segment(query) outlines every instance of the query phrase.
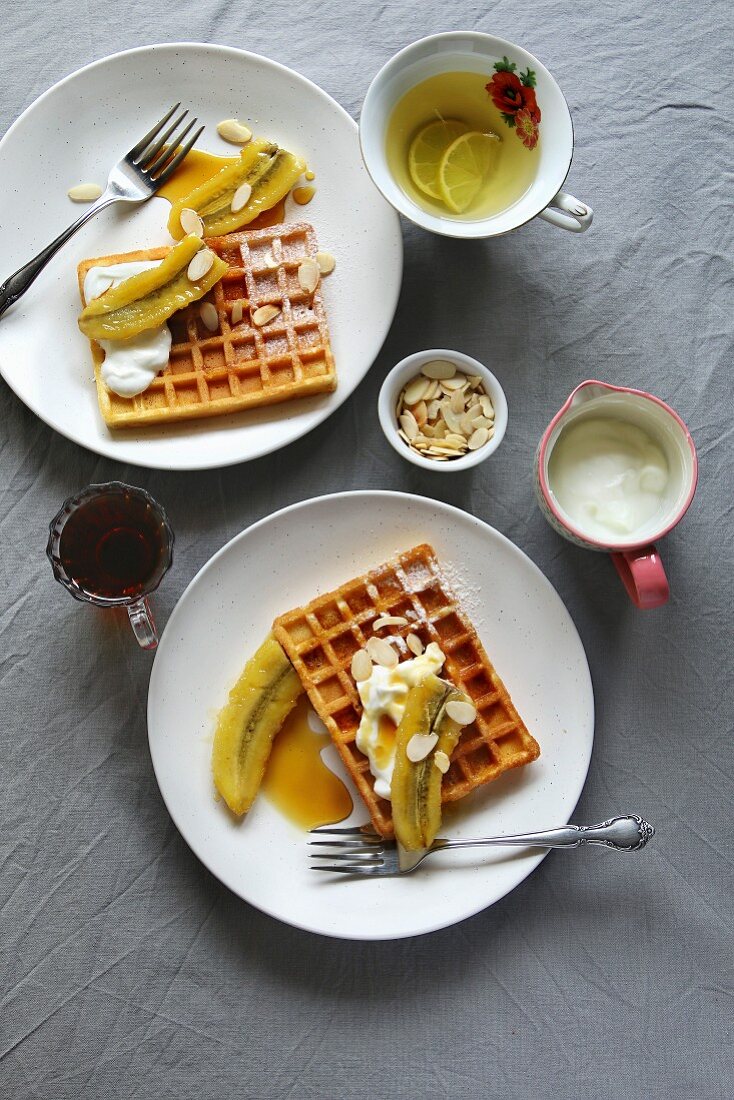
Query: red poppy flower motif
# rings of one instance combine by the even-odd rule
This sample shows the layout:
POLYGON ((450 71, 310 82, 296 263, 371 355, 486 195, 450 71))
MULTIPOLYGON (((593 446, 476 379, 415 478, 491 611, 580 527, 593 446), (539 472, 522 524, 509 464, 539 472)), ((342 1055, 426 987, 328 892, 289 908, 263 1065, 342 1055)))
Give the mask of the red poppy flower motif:
POLYGON ((537 124, 541 122, 541 112, 537 102, 535 90, 531 87, 522 85, 523 107, 528 110, 533 121, 537 124))
POLYGON ((523 94, 526 90, 515 73, 507 71, 498 71, 493 76, 490 82, 486 85, 486 89, 491 97, 494 104, 500 111, 511 115, 523 107, 525 103, 523 94))
POLYGON ((539 134, 538 124, 528 108, 523 108, 515 113, 515 123, 517 135, 523 143, 528 149, 532 149, 536 146, 539 134))

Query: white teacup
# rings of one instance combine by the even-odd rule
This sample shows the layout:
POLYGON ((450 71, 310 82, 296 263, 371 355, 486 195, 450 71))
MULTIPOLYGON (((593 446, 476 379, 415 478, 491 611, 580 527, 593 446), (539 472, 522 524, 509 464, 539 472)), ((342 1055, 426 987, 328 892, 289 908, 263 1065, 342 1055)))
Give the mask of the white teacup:
POLYGON ((375 184, 392 206, 410 220, 428 230, 442 235, 464 238, 486 238, 501 235, 521 226, 537 216, 561 228, 574 232, 583 232, 592 224, 592 209, 561 189, 570 169, 573 152, 573 127, 568 107, 559 86, 545 67, 527 51, 503 39, 477 32, 450 32, 432 36, 413 43, 394 56, 378 73, 369 87, 362 109, 360 121, 360 141, 365 164, 375 184), (465 220, 437 215, 424 209, 409 197, 393 176, 387 161, 385 144, 388 125, 394 107, 408 90, 425 80, 444 72, 477 72, 492 77, 494 64, 506 57, 516 64, 518 72, 530 68, 535 72, 537 104, 542 114, 538 169, 534 181, 522 197, 506 209, 483 219, 465 220))

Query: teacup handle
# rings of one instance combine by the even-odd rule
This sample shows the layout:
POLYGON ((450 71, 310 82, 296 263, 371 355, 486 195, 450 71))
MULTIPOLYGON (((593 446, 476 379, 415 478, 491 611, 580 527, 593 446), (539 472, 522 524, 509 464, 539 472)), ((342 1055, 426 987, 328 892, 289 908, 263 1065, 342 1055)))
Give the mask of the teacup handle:
POLYGON ((583 232, 589 228, 593 219, 593 211, 589 206, 565 191, 560 190, 545 209, 539 212, 538 216, 559 228, 578 233, 583 232))
POLYGON ((127 606, 129 618, 136 640, 141 647, 148 650, 157 648, 158 636, 148 599, 145 597, 127 606))
POLYGON ((612 552, 611 556, 618 573, 632 602, 640 609, 650 609, 664 605, 669 600, 669 585, 663 565, 655 545, 651 544, 631 551, 612 552))

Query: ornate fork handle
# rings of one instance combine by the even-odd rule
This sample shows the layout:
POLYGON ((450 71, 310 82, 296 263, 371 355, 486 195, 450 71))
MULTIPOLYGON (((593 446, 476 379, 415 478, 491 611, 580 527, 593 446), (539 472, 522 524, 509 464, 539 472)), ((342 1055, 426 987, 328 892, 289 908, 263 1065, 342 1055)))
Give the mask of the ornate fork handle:
POLYGON ((25 293, 43 269, 61 247, 88 221, 100 211, 115 202, 120 200, 121 196, 113 193, 108 190, 73 223, 38 254, 6 279, 0 287, 0 316, 25 293))
POLYGON ((460 840, 436 840, 430 851, 477 846, 509 845, 522 846, 537 846, 557 848, 576 848, 586 844, 604 845, 618 851, 628 852, 642 850, 655 833, 654 827, 638 815, 628 815, 615 817, 595 825, 568 825, 553 829, 509 836, 460 840))

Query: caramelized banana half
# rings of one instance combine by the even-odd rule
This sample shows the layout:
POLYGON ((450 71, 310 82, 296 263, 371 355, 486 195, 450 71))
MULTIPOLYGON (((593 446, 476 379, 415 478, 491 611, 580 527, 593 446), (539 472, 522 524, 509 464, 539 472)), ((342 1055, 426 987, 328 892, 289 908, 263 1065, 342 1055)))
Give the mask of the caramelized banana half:
POLYGON ((213 253, 207 250, 213 261, 200 278, 192 279, 188 273, 189 265, 198 252, 206 247, 203 241, 190 234, 173 249, 158 266, 131 277, 87 304, 78 319, 79 328, 88 338, 96 340, 124 340, 161 325, 177 311, 202 298, 222 277, 229 266, 213 253))
POLYGON ((217 789, 232 812, 240 816, 249 810, 260 787, 274 738, 303 691, 301 681, 285 653, 274 637, 270 635, 248 662, 219 715, 214 738, 212 757, 213 778, 217 789))
POLYGON ((180 239, 184 233, 180 220, 182 209, 191 209, 197 212, 203 221, 205 237, 225 235, 250 223, 260 214, 270 209, 288 193, 306 168, 304 161, 265 139, 254 139, 241 150, 239 163, 225 167, 185 196, 172 204, 168 225, 169 232, 174 239, 180 239), (246 185, 251 189, 248 194, 246 185))
POLYGON ((409 691, 402 719, 397 729, 395 763, 391 783, 392 813, 396 838, 407 850, 427 848, 436 837, 441 824, 441 787, 443 773, 436 762, 436 753, 445 753, 449 758, 458 741, 462 727, 445 712, 449 702, 468 702, 467 698, 452 685, 431 674, 409 691), (427 754, 416 760, 410 759, 425 750, 427 754))

